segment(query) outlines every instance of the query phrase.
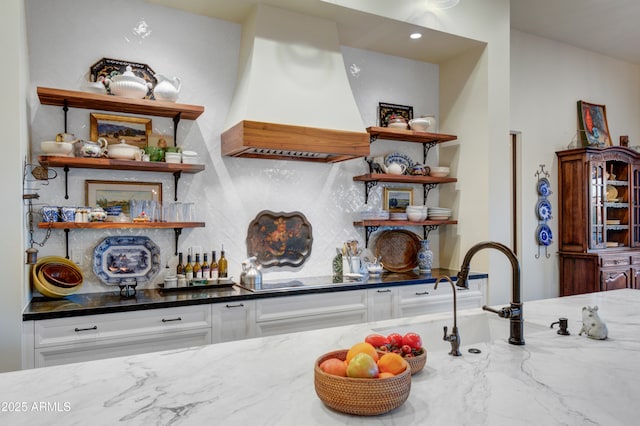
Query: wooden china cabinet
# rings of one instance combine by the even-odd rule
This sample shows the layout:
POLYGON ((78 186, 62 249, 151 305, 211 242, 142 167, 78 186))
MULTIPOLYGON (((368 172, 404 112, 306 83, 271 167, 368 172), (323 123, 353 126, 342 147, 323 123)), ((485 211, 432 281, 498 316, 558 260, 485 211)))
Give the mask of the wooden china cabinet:
POLYGON ((616 146, 604 148, 580 148, 556 152, 558 159, 559 248, 560 266, 560 294, 563 296, 624 288, 640 288, 640 153, 623 147, 616 146))

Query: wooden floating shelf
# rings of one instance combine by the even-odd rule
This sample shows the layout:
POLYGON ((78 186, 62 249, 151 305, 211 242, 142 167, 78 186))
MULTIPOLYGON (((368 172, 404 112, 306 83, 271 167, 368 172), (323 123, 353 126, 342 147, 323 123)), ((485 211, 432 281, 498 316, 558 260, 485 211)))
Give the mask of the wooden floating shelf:
POLYGON ((456 224, 459 222, 456 220, 429 220, 421 221, 397 220, 365 220, 363 221, 357 221, 353 222, 354 226, 363 226, 367 227, 376 226, 376 227, 383 226, 424 226, 443 225, 456 224))
POLYGON ((369 134, 374 137, 387 140, 393 140, 406 142, 427 143, 439 143, 457 140, 457 136, 444 134, 423 132, 383 127, 372 126, 366 129, 369 134))
POLYGON ((133 228, 164 229, 200 228, 205 226, 205 222, 106 222, 38 222, 38 228, 45 229, 51 228, 54 229, 124 229, 133 228))
POLYGON ((353 181, 362 181, 367 182, 371 181, 390 182, 414 183, 418 184, 443 183, 448 183, 457 182, 457 178, 424 176, 404 175, 383 174, 377 173, 372 173, 353 177, 353 181))
POLYGON ((122 160, 103 158, 87 158, 56 156, 39 156, 38 160, 41 165, 52 167, 61 167, 95 169, 127 170, 136 171, 161 172, 170 172, 197 173, 203 171, 205 168, 204 164, 190 164, 176 163, 154 162, 146 162, 130 160, 122 160))
POLYGON ((151 100, 147 99, 134 99, 111 95, 51 88, 43 87, 37 87, 37 93, 41 104, 46 105, 110 111, 115 112, 148 115, 163 117, 179 117, 180 119, 195 120, 204 112, 204 107, 200 106, 174 103, 172 102, 151 100))

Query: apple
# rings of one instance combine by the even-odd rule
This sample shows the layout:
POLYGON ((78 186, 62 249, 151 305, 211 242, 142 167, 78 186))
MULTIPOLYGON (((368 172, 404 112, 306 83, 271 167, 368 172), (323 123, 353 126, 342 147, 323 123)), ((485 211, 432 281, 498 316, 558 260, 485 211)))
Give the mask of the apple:
POLYGON ((365 353, 357 353, 350 361, 347 367, 347 376, 353 378, 374 378, 378 377, 379 371, 376 361, 369 355, 365 353))
POLYGON ((324 361, 319 365, 320 369, 328 374, 345 377, 347 376, 346 371, 347 366, 346 366, 345 362, 337 358, 331 358, 324 361))
POLYGON ((389 339, 385 336, 378 334, 371 334, 367 336, 366 337, 364 341, 368 343, 377 348, 383 346, 385 346, 389 344, 389 339))

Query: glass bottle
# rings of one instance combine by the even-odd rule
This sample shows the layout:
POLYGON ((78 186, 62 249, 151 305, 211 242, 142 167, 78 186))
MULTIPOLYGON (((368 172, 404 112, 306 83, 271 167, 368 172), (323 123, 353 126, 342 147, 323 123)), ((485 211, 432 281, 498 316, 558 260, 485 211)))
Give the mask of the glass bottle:
POLYGON ((189 253, 187 256, 187 263, 184 269, 185 275, 185 277, 187 281, 187 285, 191 285, 191 281, 193 280, 193 266, 191 262, 191 256, 189 253))
POLYGON ((218 264, 216 260, 216 251, 212 251, 212 260, 210 266, 210 278, 213 280, 217 281, 218 277, 218 264))
POLYGON ((227 265, 227 260, 225 257, 225 251, 221 249, 221 253, 220 258, 218 262, 218 270, 219 278, 227 278, 228 270, 227 272, 228 263, 227 265))
POLYGON ((203 255, 203 262, 201 266, 201 275, 202 279, 209 280, 210 278, 210 266, 208 262, 208 254, 205 252, 203 255))
POLYGON ((417 260, 420 273, 421 272, 430 272, 432 268, 433 258, 433 253, 429 246, 429 240, 424 239, 420 242, 421 246, 417 254, 417 260))
POLYGON ((200 259, 200 253, 196 253, 195 256, 195 262, 193 266, 193 277, 198 280, 202 278, 201 268, 200 259))
POLYGON ((181 251, 178 255, 178 263, 176 267, 176 275, 179 275, 184 274, 184 270, 185 266, 183 262, 183 254, 181 251))

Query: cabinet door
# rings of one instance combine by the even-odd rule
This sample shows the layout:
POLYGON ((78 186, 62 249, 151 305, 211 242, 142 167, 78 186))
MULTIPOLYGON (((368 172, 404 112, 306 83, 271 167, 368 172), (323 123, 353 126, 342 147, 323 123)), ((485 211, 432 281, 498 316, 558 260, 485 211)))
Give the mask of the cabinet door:
POLYGON ((631 201, 630 223, 631 229, 631 246, 635 248, 640 247, 640 166, 634 166, 632 171, 630 191, 631 193, 631 201))
POLYGON ((627 268, 607 268, 601 270, 601 290, 603 291, 621 289, 627 288, 631 288, 632 277, 631 276, 631 270, 627 268))
POLYGON ((629 172, 630 168, 629 164, 625 159, 616 157, 616 159, 606 161, 606 167, 605 178, 606 184, 605 191, 605 225, 606 233, 605 240, 606 242, 605 247, 619 247, 623 246, 627 247, 631 245, 630 233, 631 225, 631 206, 632 196, 629 184, 629 172))
POLYGON ((589 224, 590 248, 606 248, 605 222, 605 202, 606 198, 605 183, 605 162, 601 161, 592 161, 589 163, 590 169, 590 176, 589 195, 590 199, 589 224))
POLYGON ((368 314, 368 321, 377 321, 395 318, 397 314, 397 298, 398 288, 388 288, 379 288, 367 290, 368 314))
POLYGON ((212 339, 213 343, 239 340, 253 337, 255 333, 255 306, 253 301, 245 300, 247 301, 212 304, 212 339))

